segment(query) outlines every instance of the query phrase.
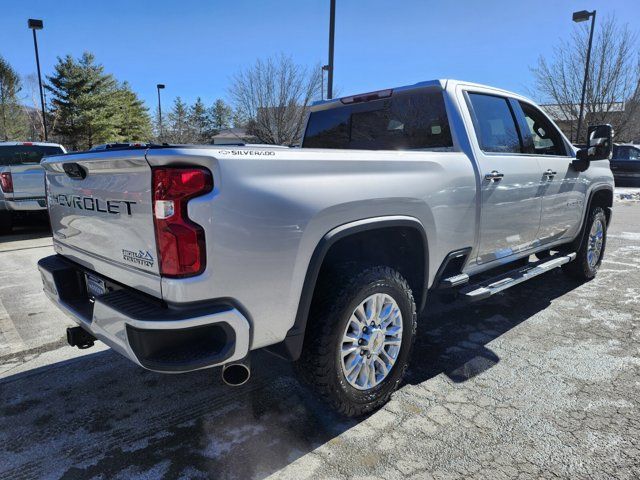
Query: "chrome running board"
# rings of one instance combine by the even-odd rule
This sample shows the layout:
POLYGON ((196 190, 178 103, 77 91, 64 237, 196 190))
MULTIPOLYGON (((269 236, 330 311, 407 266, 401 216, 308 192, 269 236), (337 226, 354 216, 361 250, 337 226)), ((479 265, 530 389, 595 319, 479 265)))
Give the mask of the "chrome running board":
POLYGON ((485 299, 493 295, 551 270, 559 267, 572 261, 576 258, 576 252, 563 255, 555 255, 549 259, 545 259, 510 271, 500 275, 463 288, 459 292, 461 296, 469 301, 476 301, 485 299))

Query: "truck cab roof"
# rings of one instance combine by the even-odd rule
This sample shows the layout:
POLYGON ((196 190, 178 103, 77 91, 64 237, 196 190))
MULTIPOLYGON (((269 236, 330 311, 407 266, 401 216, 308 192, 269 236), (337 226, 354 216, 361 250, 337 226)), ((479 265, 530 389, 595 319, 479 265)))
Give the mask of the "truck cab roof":
POLYGON ((357 99, 357 101, 367 101, 386 96, 390 96, 394 93, 432 87, 443 89, 450 87, 454 87, 458 84, 478 88, 489 89, 495 92, 514 97, 525 98, 521 95, 505 90, 490 86, 477 83, 453 79, 434 79, 397 87, 393 87, 370 92, 362 93, 313 102, 311 109, 312 111, 325 109, 340 104, 351 103, 351 99, 357 99))

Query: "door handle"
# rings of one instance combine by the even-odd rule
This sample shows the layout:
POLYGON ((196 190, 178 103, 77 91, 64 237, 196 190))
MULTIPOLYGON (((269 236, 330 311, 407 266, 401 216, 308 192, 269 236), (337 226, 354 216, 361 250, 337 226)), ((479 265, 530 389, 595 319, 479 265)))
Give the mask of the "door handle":
POLYGON ((504 176, 505 175, 495 170, 492 171, 492 172, 485 175, 485 180, 491 181, 494 182, 500 181, 504 176))
POLYGON ((554 176, 557 175, 557 172, 550 169, 549 169, 544 172, 544 176, 549 180, 553 179, 554 176))

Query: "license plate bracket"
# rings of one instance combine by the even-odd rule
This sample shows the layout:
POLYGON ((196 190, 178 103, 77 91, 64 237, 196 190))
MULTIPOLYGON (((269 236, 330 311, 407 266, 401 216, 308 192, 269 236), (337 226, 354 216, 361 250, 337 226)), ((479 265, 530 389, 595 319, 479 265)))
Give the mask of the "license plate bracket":
POLYGON ((87 294, 90 300, 95 300, 95 298, 107 293, 107 288, 105 282, 101 279, 97 277, 90 274, 85 274, 85 279, 87 294))

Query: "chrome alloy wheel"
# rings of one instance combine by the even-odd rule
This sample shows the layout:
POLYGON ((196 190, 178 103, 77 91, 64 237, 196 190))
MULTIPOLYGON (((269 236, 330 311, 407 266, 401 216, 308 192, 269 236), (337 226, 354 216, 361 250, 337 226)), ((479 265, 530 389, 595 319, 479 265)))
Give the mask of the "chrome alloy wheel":
POLYGON ((604 227, 602 222, 600 219, 596 219, 592 225, 589 235, 587 249, 587 260, 589 267, 594 269, 600 259, 604 236, 604 227))
POLYGON ((401 348, 403 324, 401 311, 396 302, 391 296, 381 293, 377 293, 368 297, 355 308, 346 326, 342 340, 341 351, 341 360, 343 374, 350 385, 359 390, 368 390, 381 383, 389 374, 398 357, 401 348))

